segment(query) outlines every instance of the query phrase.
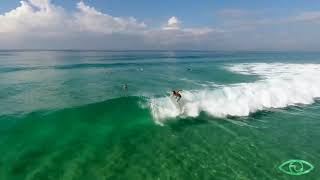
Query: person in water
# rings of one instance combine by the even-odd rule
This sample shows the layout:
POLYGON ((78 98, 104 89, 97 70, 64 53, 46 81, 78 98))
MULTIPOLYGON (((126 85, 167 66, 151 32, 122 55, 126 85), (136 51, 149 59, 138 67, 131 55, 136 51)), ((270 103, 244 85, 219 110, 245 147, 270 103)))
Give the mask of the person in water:
POLYGON ((129 90, 128 89, 128 88, 127 84, 124 84, 123 89, 125 91, 129 90))
POLYGON ((179 101, 182 97, 183 96, 179 93, 183 90, 174 90, 173 89, 172 94, 175 98, 176 97, 178 103, 179 101))

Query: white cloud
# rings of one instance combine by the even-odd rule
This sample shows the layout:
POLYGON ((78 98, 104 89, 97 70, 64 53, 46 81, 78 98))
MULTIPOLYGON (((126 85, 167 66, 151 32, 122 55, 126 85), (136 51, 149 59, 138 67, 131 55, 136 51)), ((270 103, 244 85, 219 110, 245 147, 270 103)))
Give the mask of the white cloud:
POLYGON ((94 8, 86 5, 82 2, 77 3, 77 7, 80 11, 75 14, 75 21, 78 26, 81 30, 101 33, 110 34, 115 32, 119 33, 120 32, 131 32, 141 30, 145 28, 146 26, 143 22, 139 23, 136 19, 132 17, 126 18, 114 17, 110 15, 101 13, 94 8))
POLYGON ((65 27, 64 24, 65 24, 64 17, 65 13, 63 9, 59 7, 49 4, 49 2, 45 0, 31 0, 27 1, 20 1, 21 5, 15 9, 0 16, 0 33, 15 33, 44 31, 48 31, 48 33, 59 30, 61 27, 65 27))
POLYGON ((180 29, 180 26, 181 22, 174 16, 173 16, 168 20, 167 25, 162 29, 167 30, 176 30, 180 29))
POLYGON ((34 48, 55 48, 59 47, 76 48, 114 48, 118 49, 125 48, 130 49, 129 44, 133 50, 138 47, 145 48, 155 47, 156 48, 167 48, 164 46, 169 44, 173 46, 182 43, 191 44, 209 34, 213 35, 220 31, 210 28, 205 27, 195 28, 181 28, 181 22, 177 17, 173 16, 168 20, 166 25, 160 29, 156 29, 148 28, 144 22, 140 22, 132 17, 116 17, 99 11, 94 8, 87 5, 82 1, 78 2, 75 11, 69 12, 59 6, 53 4, 48 0, 26 0, 21 2, 20 6, 0 16, 0 48, 34 48))
POLYGON ((172 16, 162 27, 156 28, 149 27, 143 22, 138 20, 133 17, 116 17, 106 13, 99 11, 93 7, 89 6, 82 1, 76 4, 76 9, 73 11, 69 11, 60 6, 54 4, 49 0, 23 0, 17 8, 0 15, 0 48, 8 49, 27 48, 47 48, 62 49, 66 48, 93 49, 206 49, 266 49, 270 48, 283 49, 302 49, 311 47, 315 49, 320 46, 318 35, 320 30, 320 11, 308 12, 303 12, 294 16, 274 19, 252 12, 243 10, 231 9, 221 11, 219 16, 215 20, 219 28, 205 27, 186 27, 176 16, 172 16), (223 21, 219 23, 222 18, 223 21))
POLYGON ((199 35, 203 35, 214 32, 223 32, 222 30, 214 29, 206 27, 196 28, 183 28, 181 27, 182 23, 181 22, 177 17, 173 16, 167 21, 167 23, 163 28, 163 30, 167 30, 174 31, 178 36, 182 34, 189 36, 199 35))
POLYGON ((35 6, 43 10, 49 11, 51 9, 52 5, 50 4, 50 0, 29 0, 30 3, 35 6))
POLYGON ((88 6, 82 2, 77 3, 78 12, 70 13, 66 12, 63 8, 52 4, 49 0, 30 0, 28 1, 21 1, 21 5, 15 9, 3 15, 0 15, 0 33, 11 33, 24 32, 31 33, 40 32, 47 35, 51 33, 56 34, 62 34, 85 31, 99 33, 110 34, 115 32, 122 33, 139 30, 145 28, 146 26, 143 22, 139 22, 133 17, 126 18, 118 17, 114 17, 110 15, 99 12, 95 8, 88 6))

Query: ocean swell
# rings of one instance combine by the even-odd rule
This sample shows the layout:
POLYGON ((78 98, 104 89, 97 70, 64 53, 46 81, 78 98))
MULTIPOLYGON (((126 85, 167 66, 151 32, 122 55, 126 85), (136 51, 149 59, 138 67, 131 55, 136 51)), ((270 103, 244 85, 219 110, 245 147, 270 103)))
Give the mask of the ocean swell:
POLYGON ((150 100, 150 106, 152 114, 157 123, 163 123, 166 119, 178 117, 197 117, 201 111, 216 117, 237 116, 247 116, 251 113, 261 110, 272 108, 281 108, 298 104, 310 104, 314 102, 314 99, 320 97, 320 64, 286 64, 276 63, 272 64, 258 63, 251 64, 231 64, 226 66, 226 69, 235 73, 251 75, 258 75, 263 79, 252 83, 243 83, 232 85, 228 85, 214 89, 205 89, 190 91, 182 91, 183 98, 180 103, 176 103, 172 97, 168 97, 154 98, 150 100))

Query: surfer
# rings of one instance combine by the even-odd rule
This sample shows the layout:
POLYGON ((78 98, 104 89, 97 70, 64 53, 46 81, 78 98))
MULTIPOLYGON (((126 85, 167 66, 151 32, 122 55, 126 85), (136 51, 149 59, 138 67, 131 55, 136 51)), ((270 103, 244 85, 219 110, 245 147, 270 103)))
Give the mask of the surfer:
POLYGON ((179 101, 182 97, 183 96, 179 93, 183 90, 174 90, 173 89, 172 94, 175 98, 176 97, 178 103, 179 101))
POLYGON ((127 84, 124 84, 123 89, 125 91, 129 90, 128 89, 128 88, 127 84))

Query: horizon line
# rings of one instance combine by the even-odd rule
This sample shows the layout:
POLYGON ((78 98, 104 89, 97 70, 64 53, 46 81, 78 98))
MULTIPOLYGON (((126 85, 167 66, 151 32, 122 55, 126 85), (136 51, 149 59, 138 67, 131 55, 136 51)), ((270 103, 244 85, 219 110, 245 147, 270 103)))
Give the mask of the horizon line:
POLYGON ((75 49, 35 49, 31 48, 31 49, 18 48, 16 49, 0 49, 0 51, 76 51, 74 52, 81 51, 90 51, 95 52, 93 51, 100 52, 98 51, 103 52, 171 52, 169 51, 178 52, 225 52, 311 52, 320 53, 320 50, 249 50, 251 49, 245 50, 236 50, 238 49, 231 50, 233 49, 227 50, 209 50, 189 49, 75 49))

